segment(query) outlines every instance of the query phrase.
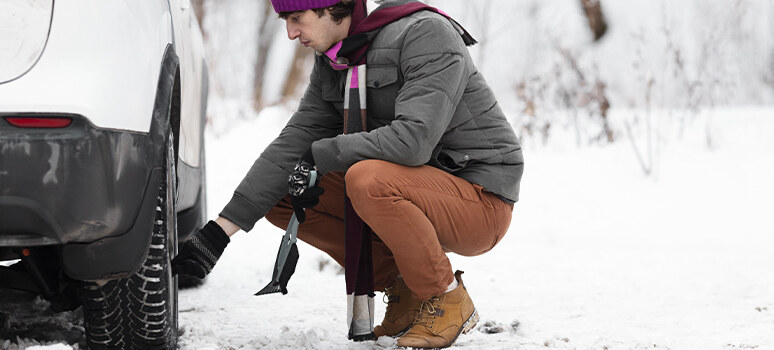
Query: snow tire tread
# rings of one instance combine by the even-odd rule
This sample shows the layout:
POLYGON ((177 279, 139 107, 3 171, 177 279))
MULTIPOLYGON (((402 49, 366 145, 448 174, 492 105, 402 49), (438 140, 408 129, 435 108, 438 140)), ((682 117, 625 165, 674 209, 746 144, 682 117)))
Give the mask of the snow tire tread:
POLYGON ((169 281, 167 273, 169 268, 167 251, 166 212, 161 208, 166 208, 166 181, 163 181, 157 202, 152 238, 146 261, 135 274, 127 278, 110 281, 101 286, 93 282, 85 282, 83 299, 85 327, 89 349, 175 349, 177 333, 174 320, 177 315, 169 315, 175 311, 170 309, 169 300, 170 286, 174 287, 174 281, 169 281))

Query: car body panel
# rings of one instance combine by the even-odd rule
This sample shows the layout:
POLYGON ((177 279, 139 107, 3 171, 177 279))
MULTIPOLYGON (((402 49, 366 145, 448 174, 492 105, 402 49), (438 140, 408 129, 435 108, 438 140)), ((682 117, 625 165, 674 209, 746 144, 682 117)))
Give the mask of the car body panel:
POLYGON ((34 69, 13 81, 0 85, 0 112, 11 113, 18 112, 61 113, 82 115, 99 128, 122 130, 148 133, 160 67, 160 60, 168 44, 179 44, 175 48, 182 62, 181 81, 181 92, 188 103, 183 104, 179 152, 181 160, 194 167, 199 165, 200 128, 204 111, 200 109, 203 49, 200 35, 191 36, 191 32, 200 30, 191 10, 180 10, 179 0, 168 1, 158 0, 134 1, 110 0, 84 0, 80 1, 59 1, 55 3, 48 42, 34 69), (174 43, 174 36, 196 38, 191 42, 174 43), (179 16, 173 26, 172 15, 179 16))
POLYGON ((164 1, 142 1, 143 6, 127 6, 125 1, 86 0, 82 1, 60 1, 56 3, 48 43, 44 53, 34 68, 24 76, 10 83, 0 85, 0 112, 45 112, 78 114, 86 117, 97 127, 148 133, 160 66, 159 60, 171 38, 171 20, 164 1), (118 94, 115 84, 121 84, 121 90, 134 93, 118 94), (128 30, 131 28, 146 28, 140 31, 128 30))
POLYGON ((0 68, 0 83, 11 81, 21 76, 31 69, 37 61, 42 53, 47 41, 53 9, 53 0, 6 0, 0 2, 0 68))
MULTIPOLYGON (((175 47, 180 60, 181 74, 181 96, 184 101, 201 101, 203 88, 202 83, 206 81, 203 77, 206 72, 203 59, 204 51, 201 36, 190 34, 202 32, 200 28, 189 0, 170 0, 170 11, 174 20, 172 24, 175 38, 183 37, 195 39, 193 40, 175 40, 175 47)), ((199 166, 199 151, 202 138, 201 126, 205 121, 204 109, 199 105, 191 103, 181 106, 181 116, 191 116, 181 125, 179 137, 181 146, 179 151, 181 160, 194 167, 199 166)))

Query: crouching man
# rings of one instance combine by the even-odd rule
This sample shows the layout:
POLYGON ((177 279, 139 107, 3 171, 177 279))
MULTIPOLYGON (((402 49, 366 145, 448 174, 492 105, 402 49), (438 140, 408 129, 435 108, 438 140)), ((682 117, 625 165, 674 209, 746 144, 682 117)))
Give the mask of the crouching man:
POLYGON ((473 327, 479 316, 458 272, 454 272, 446 252, 472 257, 489 251, 502 239, 509 226, 523 170, 523 158, 519 142, 482 75, 477 70, 465 46, 476 42, 459 24, 440 11, 415 1, 388 0, 368 14, 365 0, 271 0, 275 10, 286 23, 287 37, 315 50, 317 54, 309 84, 297 110, 279 136, 262 152, 217 219, 209 223, 182 247, 173 264, 177 272, 203 277, 210 271, 235 231, 248 231, 263 217, 284 230, 294 212, 299 218, 298 238, 327 253, 344 267, 347 202, 375 235, 372 246, 374 288, 387 294, 388 303, 384 321, 373 330, 377 336, 399 336, 399 347, 438 348, 451 346, 460 334, 473 327), (311 168, 323 175, 316 185, 308 183, 311 168))

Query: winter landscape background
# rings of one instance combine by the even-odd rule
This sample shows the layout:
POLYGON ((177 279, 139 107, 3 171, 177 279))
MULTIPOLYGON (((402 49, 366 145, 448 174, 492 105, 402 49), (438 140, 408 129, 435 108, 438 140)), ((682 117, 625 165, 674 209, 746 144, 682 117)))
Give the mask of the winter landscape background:
MULTIPOLYGON (((602 0, 609 30, 595 43, 577 0, 427 1, 455 17, 482 43, 470 49, 522 140, 526 164, 520 203, 516 204, 510 231, 491 253, 472 258, 450 255, 454 267, 465 271, 463 278, 482 318, 475 331, 460 337, 454 347, 472 349, 774 349, 774 224, 771 219, 774 186, 774 3, 770 0, 602 0)), ((344 278, 332 261, 306 244, 299 244, 301 258, 287 295, 253 296, 269 280, 282 231, 261 220, 251 232, 237 234, 203 287, 180 292, 180 349, 393 349, 395 341, 384 337, 375 342, 353 343, 346 340, 344 278)), ((272 18, 276 26, 263 91, 264 109, 253 109, 252 90, 259 13, 264 2, 252 0, 204 1, 211 84, 207 152, 209 213, 215 217, 262 149, 277 135, 297 104, 297 98, 282 99, 280 89, 297 43, 287 41, 280 19, 272 18)), ((45 314, 31 322, 52 332, 79 326, 72 313, 45 314)), ((71 349, 79 346, 26 339, 0 339, 0 349, 71 349)), ((385 309, 377 302, 377 323, 385 309)), ((39 300, 33 307, 44 310, 46 303, 39 300)))

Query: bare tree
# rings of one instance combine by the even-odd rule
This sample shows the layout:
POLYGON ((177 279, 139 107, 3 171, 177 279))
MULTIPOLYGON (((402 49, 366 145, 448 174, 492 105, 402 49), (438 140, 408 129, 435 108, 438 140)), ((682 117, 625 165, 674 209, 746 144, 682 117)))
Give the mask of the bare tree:
POLYGON ((206 13, 204 6, 205 0, 193 0, 192 2, 195 13, 197 19, 201 29, 202 29, 202 33, 206 38, 206 32, 203 27, 204 20, 206 13))
POLYGON ((309 65, 308 63, 313 56, 312 55, 313 51, 299 44, 296 46, 292 63, 284 84, 283 86, 281 98, 283 101, 295 96, 298 90, 300 83, 304 81, 306 69, 309 65))
POLYGON ((267 60, 273 41, 277 21, 273 19, 274 12, 269 0, 263 0, 259 16, 258 37, 258 43, 254 68, 253 91, 253 97, 252 99, 254 111, 259 111, 267 104, 263 97, 263 87, 267 65, 267 60))
MULTIPOLYGON (((769 62, 769 66, 768 64, 769 69, 764 79, 771 88, 774 89, 774 45, 770 49, 769 62)), ((769 18, 774 18, 774 3, 769 2, 769 9, 772 17, 769 18)), ((771 30, 774 30, 774 21, 769 21, 771 30)))
POLYGON ((473 21, 479 34, 476 37, 478 44, 478 53, 476 61, 476 65, 481 69, 485 69, 486 65, 485 62, 491 37, 492 37, 497 33, 492 24, 497 10, 495 6, 472 1, 467 3, 469 10, 469 15, 473 17, 473 21))
POLYGON ((607 24, 602 11, 601 6, 601 0, 581 0, 581 5, 583 8, 589 23, 590 28, 593 33, 594 37, 594 41, 599 41, 606 32, 607 28, 607 24))
MULTIPOLYGON (((592 141, 599 141, 604 140, 610 143, 615 142, 615 134, 611 128, 608 116, 608 112, 611 106, 606 91, 606 85, 600 78, 598 73, 594 74, 581 68, 577 55, 570 50, 555 43, 556 49, 563 58, 570 73, 574 75, 573 83, 564 85, 559 88, 559 92, 566 107, 570 108, 574 116, 576 129, 580 130, 580 122, 577 114, 579 109, 584 109, 587 113, 590 119, 596 122, 600 127, 599 133, 592 136, 592 141)), ((564 73, 559 71, 556 76, 560 76, 564 73)))

